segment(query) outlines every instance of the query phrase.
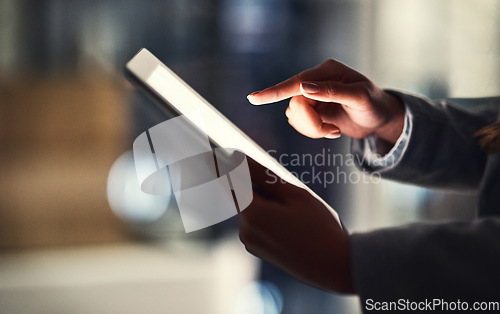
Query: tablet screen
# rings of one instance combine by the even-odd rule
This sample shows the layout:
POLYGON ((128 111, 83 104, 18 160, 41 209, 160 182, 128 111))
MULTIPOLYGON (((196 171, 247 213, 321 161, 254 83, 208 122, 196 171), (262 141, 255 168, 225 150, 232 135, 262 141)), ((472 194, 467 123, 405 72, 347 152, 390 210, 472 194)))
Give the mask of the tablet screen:
POLYGON ((288 182, 305 189, 329 208, 339 221, 337 213, 323 200, 263 149, 209 103, 171 70, 146 49, 141 49, 126 65, 127 74, 132 77, 132 83, 137 84, 150 96, 157 100, 157 104, 161 106, 168 111, 183 115, 207 135, 219 148, 234 148, 242 151, 247 155, 275 173, 279 177, 288 182))

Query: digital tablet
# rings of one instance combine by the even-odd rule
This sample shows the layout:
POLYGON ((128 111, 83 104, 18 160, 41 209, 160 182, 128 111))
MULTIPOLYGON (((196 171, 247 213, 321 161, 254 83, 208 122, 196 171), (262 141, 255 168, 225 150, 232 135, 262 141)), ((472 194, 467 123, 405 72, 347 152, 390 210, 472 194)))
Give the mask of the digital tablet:
POLYGON ((329 209, 340 224, 338 214, 328 204, 249 137, 180 78, 149 51, 143 47, 126 65, 125 74, 129 81, 143 92, 158 106, 170 116, 184 115, 192 124, 194 132, 204 132, 216 147, 238 149, 273 172, 282 179, 292 184, 304 189, 321 202, 329 209), (190 119, 195 112, 197 119, 190 119), (199 121, 201 115, 202 126, 199 121))

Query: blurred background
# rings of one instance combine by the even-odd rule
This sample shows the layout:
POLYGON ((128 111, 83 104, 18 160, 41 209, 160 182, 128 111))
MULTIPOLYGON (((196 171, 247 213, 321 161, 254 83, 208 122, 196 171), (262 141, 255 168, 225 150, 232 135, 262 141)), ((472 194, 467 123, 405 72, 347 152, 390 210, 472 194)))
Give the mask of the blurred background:
MULTIPOLYGON (((349 139, 310 140, 293 131, 284 118, 286 102, 257 108, 249 105, 245 96, 334 57, 365 74, 383 87, 407 90, 433 98, 494 96, 500 94, 500 2, 493 0, 380 0, 376 1, 320 0, 70 0, 0 0, 0 313, 54 312, 59 313, 360 313, 358 298, 332 295, 300 283, 279 270, 248 255, 237 239, 238 217, 202 231, 185 234, 175 202, 167 197, 154 197, 140 193, 130 152, 134 138, 150 127, 168 118, 129 86, 122 75, 124 65, 141 47, 147 47, 228 117, 266 149, 276 151, 273 155, 294 154, 349 154, 349 139)), ((338 211, 349 231, 363 231, 421 220, 473 219, 475 196, 435 191, 389 182, 365 180, 347 159, 332 166, 302 165, 289 168, 300 174, 310 170, 346 172, 348 180, 340 178, 333 183, 314 182, 309 185, 338 211)))

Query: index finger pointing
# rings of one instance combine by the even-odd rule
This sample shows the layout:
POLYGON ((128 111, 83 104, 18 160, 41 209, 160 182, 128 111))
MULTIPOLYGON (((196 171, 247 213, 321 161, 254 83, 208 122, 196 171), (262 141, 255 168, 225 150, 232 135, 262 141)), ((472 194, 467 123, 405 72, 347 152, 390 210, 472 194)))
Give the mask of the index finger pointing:
POLYGON ((342 71, 339 71, 339 67, 344 65, 332 60, 329 60, 313 68, 304 71, 282 82, 259 92, 253 93, 247 96, 249 102, 255 105, 262 105, 277 102, 301 94, 300 84, 304 81, 320 81, 332 79, 337 80, 339 75, 341 78, 342 71))
POLYGON ((296 75, 284 81, 273 86, 258 92, 253 93, 247 96, 248 100, 254 105, 260 105, 272 103, 280 101, 301 94, 300 87, 301 81, 298 75, 296 75))

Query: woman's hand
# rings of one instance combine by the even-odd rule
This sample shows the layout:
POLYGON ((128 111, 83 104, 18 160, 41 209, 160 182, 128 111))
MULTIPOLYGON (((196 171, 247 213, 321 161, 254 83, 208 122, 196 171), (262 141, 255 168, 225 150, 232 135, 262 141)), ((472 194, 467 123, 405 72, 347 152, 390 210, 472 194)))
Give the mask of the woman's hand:
POLYGON ((349 246, 349 236, 341 227, 330 211, 319 201, 303 189, 287 183, 275 182, 274 178, 267 168, 248 158, 254 193, 252 203, 240 214, 240 238, 249 252, 270 262, 283 269, 295 277, 307 283, 323 289, 343 293, 354 293, 350 267, 349 246))
POLYGON ((328 60, 313 68, 300 73, 285 81, 261 91, 250 94, 248 98, 252 104, 259 105, 275 102, 291 97, 289 105, 285 113, 290 124, 299 132, 306 136, 313 138, 337 138, 342 133, 355 138, 364 138, 371 135, 375 135, 392 144, 396 142, 402 132, 404 121, 404 108, 400 101, 376 86, 366 77, 336 60, 328 60))

